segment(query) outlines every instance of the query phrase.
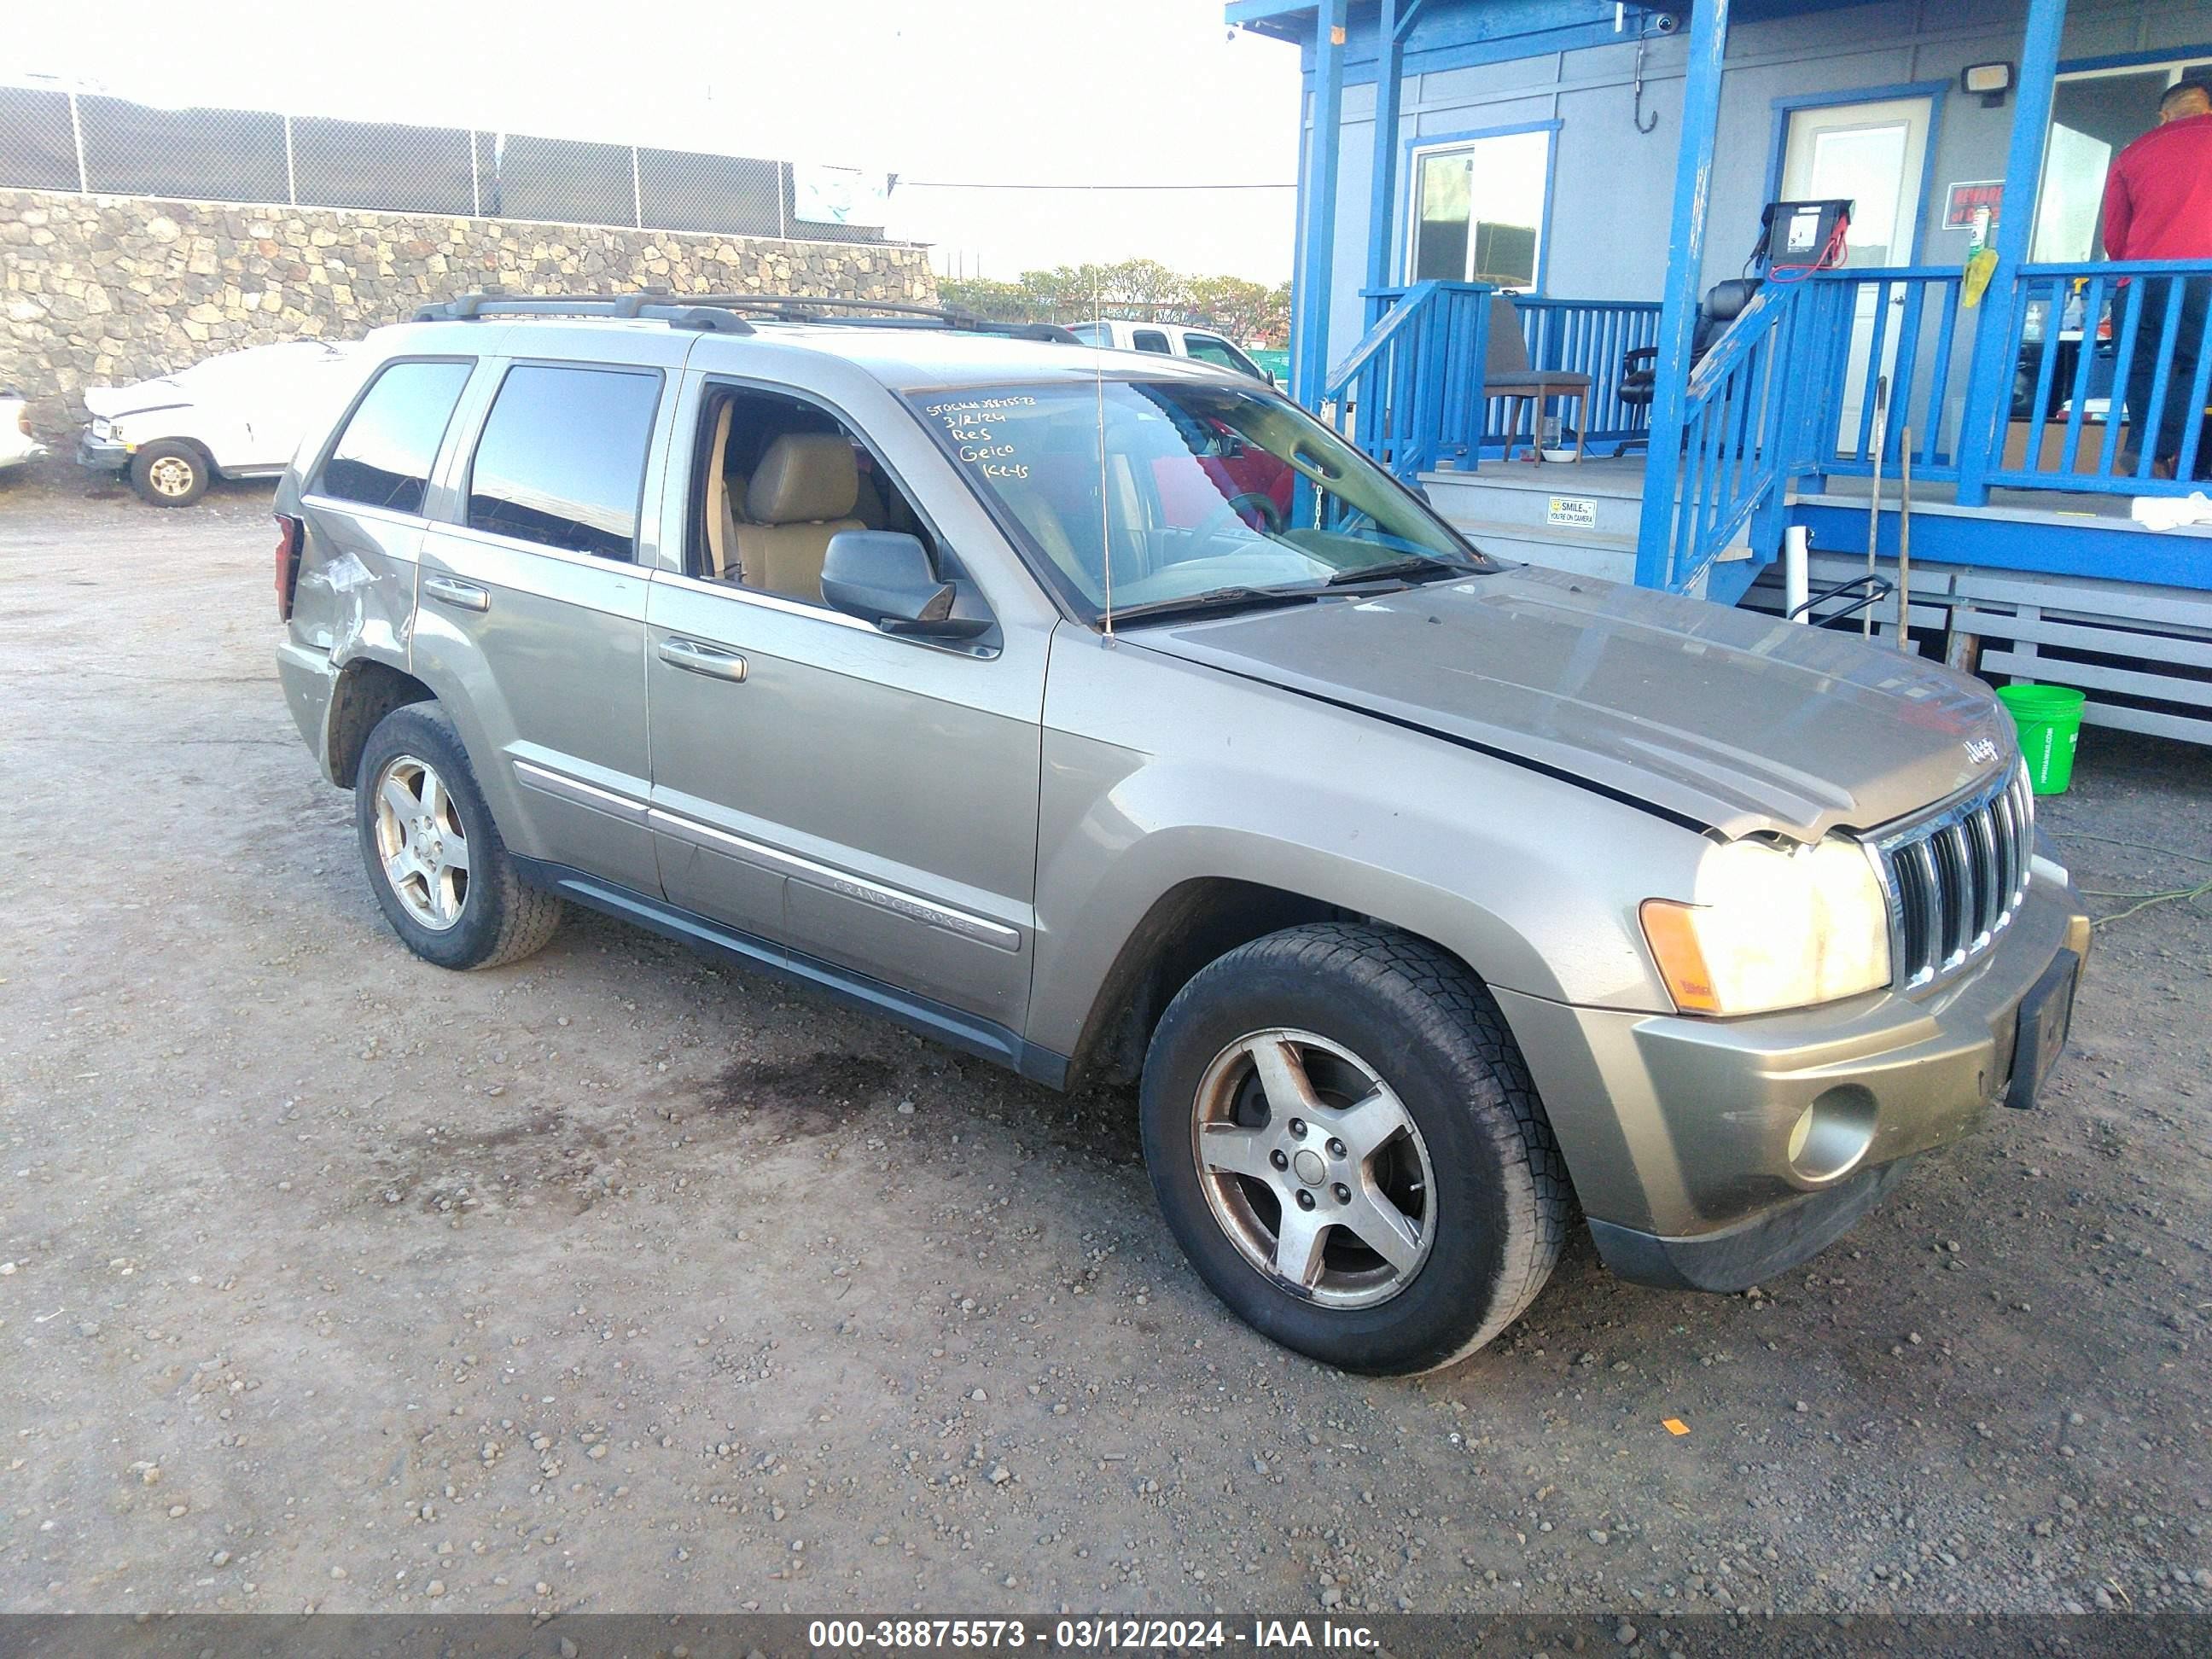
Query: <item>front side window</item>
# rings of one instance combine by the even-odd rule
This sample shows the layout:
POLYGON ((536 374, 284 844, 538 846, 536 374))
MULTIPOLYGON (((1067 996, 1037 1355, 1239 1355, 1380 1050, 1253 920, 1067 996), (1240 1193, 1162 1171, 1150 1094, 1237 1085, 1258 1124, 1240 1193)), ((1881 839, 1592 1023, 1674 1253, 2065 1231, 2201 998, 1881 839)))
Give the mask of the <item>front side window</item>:
POLYGON ((1301 410, 1261 390, 1199 382, 1103 382, 1000 386, 915 395, 914 406, 973 485, 1021 531, 1047 580, 1094 623, 1111 606, 1116 619, 1152 610, 1278 597, 1289 601, 1364 580, 1421 580, 1497 568, 1374 464, 1301 410))
POLYGON ((406 514, 420 514, 429 474, 452 413, 474 367, 472 361, 398 362, 385 368, 352 412, 321 471, 319 494, 406 514))
POLYGON ((1534 289, 1546 206, 1551 133, 1540 130, 1477 138, 1464 144, 1419 152, 1413 195, 1415 211, 1409 279, 1483 282, 1520 291, 1534 289))
POLYGON ((467 499, 470 527, 566 550, 617 559, 635 557, 644 469, 662 382, 658 373, 522 364, 508 369, 486 420, 471 467, 467 499))

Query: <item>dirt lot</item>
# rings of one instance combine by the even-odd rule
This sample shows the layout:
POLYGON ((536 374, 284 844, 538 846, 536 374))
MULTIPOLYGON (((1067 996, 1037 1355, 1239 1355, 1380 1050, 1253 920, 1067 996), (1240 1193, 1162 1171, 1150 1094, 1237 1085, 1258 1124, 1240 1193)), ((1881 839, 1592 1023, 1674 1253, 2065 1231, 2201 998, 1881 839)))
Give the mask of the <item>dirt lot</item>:
MULTIPOLYGON (((1152 1206, 1127 1096, 1065 1097, 588 915, 520 969, 456 977, 410 959, 380 921, 356 860, 347 798, 319 781, 274 684, 265 490, 224 488, 192 512, 158 513, 60 473, 0 489, 0 1605, 12 1610, 1306 1609, 1559 1611, 2211 1608, 2210 902, 2166 903, 2105 929, 2055 1093, 1916 1172, 1891 1202, 1808 1269, 1742 1297, 1686 1297, 1617 1283, 1578 1243, 1528 1319, 1458 1370, 1415 1384, 1347 1378, 1281 1353, 1235 1325, 1184 1269, 1152 1206)), ((2203 753, 2092 732, 2075 793, 2046 811, 2085 887, 2136 893, 2212 876, 2212 774, 2203 753)))

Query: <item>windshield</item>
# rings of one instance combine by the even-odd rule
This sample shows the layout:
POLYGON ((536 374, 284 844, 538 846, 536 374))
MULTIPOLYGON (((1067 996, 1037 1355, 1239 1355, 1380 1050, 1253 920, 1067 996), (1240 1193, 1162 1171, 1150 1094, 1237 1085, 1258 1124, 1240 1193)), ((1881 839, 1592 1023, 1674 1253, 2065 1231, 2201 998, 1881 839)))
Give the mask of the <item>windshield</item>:
POLYGON ((1211 596, 1249 604, 1256 589, 1307 594, 1362 578, 1462 574, 1497 568, 1386 474, 1310 416, 1268 392, 1202 382, 1105 380, 1087 384, 975 388, 915 396, 915 405, 976 487, 1024 532, 1047 577, 1094 623, 1110 607, 1115 614, 1211 596))

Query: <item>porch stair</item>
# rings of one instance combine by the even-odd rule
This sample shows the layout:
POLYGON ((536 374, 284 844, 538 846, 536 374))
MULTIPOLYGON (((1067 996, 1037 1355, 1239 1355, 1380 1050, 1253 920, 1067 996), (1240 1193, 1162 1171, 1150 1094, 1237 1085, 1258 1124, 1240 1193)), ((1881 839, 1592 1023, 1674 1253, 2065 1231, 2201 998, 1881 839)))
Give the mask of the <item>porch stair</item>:
MULTIPOLYGON (((1606 459, 1592 456, 1580 463, 1484 461, 1479 472, 1443 469, 1419 474, 1419 483, 1437 511, 1480 549, 1498 556, 1628 583, 1635 580, 1644 469, 1643 458, 1606 459)), ((1748 556, 1747 544, 1721 555, 1723 565, 1748 556)), ((1741 584, 1723 580, 1715 586, 1740 591, 1750 578, 1747 570, 1741 584)))

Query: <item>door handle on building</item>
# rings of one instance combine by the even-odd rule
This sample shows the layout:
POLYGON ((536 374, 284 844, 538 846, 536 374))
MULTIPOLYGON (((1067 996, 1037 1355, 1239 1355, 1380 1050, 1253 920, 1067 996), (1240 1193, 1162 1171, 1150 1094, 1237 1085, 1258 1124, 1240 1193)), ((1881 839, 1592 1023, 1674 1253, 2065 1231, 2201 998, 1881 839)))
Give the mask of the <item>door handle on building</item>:
POLYGON ((739 684, 746 678, 747 665, 743 656, 683 638, 670 637, 659 642, 657 653, 662 661, 682 670, 739 684))
POLYGON ((432 574, 422 578, 422 590, 427 596, 458 608, 481 612, 489 610, 489 591, 477 585, 447 576, 432 574))

